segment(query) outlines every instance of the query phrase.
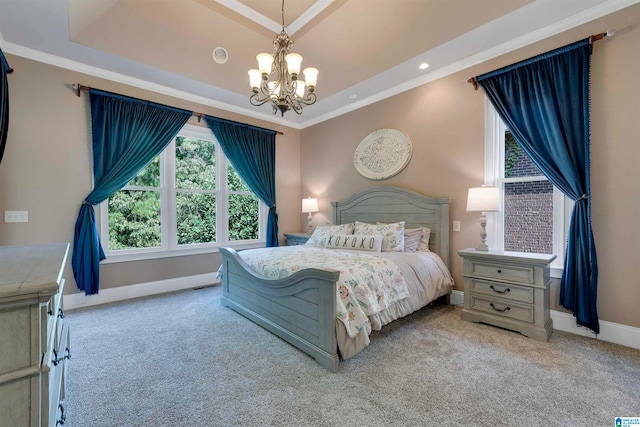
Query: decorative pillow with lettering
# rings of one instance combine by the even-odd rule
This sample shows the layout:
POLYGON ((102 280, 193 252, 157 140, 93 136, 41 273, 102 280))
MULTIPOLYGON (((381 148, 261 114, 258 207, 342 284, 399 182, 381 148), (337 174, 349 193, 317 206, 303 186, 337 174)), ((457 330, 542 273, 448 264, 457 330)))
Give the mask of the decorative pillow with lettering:
POLYGON ((402 252, 404 249, 404 221, 388 224, 370 224, 356 221, 354 234, 359 235, 382 235, 383 239, 382 244, 382 252, 402 252))
POLYGON ((350 235, 330 234, 325 245, 326 248, 335 249, 342 249, 366 251, 377 252, 381 252, 383 237, 380 235, 350 235))
POLYGON ((354 223, 347 223, 347 224, 328 226, 318 226, 314 231, 308 240, 305 244, 307 246, 315 246, 324 247, 328 239, 329 234, 338 234, 349 235, 354 233, 354 223))

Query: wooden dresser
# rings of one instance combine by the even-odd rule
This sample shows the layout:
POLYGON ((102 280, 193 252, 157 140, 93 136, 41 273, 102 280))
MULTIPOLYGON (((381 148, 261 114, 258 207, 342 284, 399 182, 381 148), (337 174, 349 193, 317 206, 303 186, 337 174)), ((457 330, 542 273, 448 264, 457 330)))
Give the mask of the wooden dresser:
POLYGON ((69 243, 43 245, 0 247, 0 426, 20 427, 25 426, 54 426, 64 424, 64 409, 61 403, 64 399, 64 385, 67 375, 67 366, 71 356, 68 324, 64 320, 62 297, 64 282, 62 275, 69 248, 69 243))
POLYGON ((284 233, 285 238, 286 236, 287 242, 287 246, 300 245, 304 245, 308 240, 310 236, 309 234, 303 233, 284 233))
POLYGON ((500 251, 478 251, 474 249, 467 249, 456 252, 464 259, 463 273, 464 283, 464 305, 461 316, 463 320, 485 323, 519 332, 524 335, 542 341, 547 341, 553 329, 553 324, 550 314, 549 288, 550 282, 550 264, 557 256, 553 255, 500 251))

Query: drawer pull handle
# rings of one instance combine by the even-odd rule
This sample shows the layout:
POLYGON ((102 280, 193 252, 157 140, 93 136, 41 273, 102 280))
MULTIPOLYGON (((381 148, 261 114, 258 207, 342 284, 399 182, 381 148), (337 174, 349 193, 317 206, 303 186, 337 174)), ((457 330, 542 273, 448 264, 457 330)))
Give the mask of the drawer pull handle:
POLYGON ((511 307, 507 306, 503 309, 499 309, 495 307, 493 303, 490 303, 490 305, 495 311, 502 312, 509 311, 511 307))
POLYGON ((69 347, 66 347, 65 350, 65 356, 63 358, 68 360, 69 359, 71 358, 71 355, 69 347))
POLYGON ((506 288, 506 289, 502 291, 495 289, 493 285, 490 285, 490 289, 491 289, 495 292, 500 294, 504 294, 508 292, 510 292, 510 288, 506 288))
POLYGON ((61 414, 59 419, 56 422, 56 426, 60 425, 64 425, 66 420, 66 416, 64 413, 64 406, 61 404, 58 405, 58 406, 60 410, 61 414))
POLYGON ((62 308, 59 308, 58 311, 58 318, 63 319, 64 317, 64 312, 62 308))
POLYGON ((58 356, 56 351, 54 348, 53 352, 54 358, 52 361, 53 365, 56 366, 60 363, 59 362, 63 360, 63 358, 58 358, 58 356))
POLYGON ((503 272, 501 271, 503 270, 499 269, 498 268, 497 273, 501 273, 500 274, 503 272))

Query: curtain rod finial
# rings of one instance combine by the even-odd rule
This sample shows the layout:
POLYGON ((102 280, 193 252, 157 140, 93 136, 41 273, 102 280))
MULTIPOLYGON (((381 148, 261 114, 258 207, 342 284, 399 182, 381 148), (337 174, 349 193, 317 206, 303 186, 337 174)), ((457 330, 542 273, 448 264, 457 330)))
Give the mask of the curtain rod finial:
POLYGON ((605 33, 605 36, 608 37, 613 37, 611 36, 615 35, 615 30, 613 29, 609 30, 608 29, 605 33))

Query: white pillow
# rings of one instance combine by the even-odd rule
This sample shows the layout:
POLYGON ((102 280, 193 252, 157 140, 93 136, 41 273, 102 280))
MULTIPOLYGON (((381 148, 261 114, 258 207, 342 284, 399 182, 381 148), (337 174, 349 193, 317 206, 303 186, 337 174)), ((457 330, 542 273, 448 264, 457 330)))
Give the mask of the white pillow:
POLYGON ((380 235, 350 235, 330 234, 325 245, 326 248, 335 249, 344 249, 366 251, 377 252, 381 252, 383 237, 380 235))
POLYGON ((354 234, 359 235, 382 235, 383 239, 382 244, 382 252, 402 252, 404 249, 404 221, 390 224, 385 224, 379 223, 375 225, 356 221, 354 234))
POLYGON ((405 237, 409 233, 414 232, 417 230, 421 230, 421 235, 419 243, 416 251, 421 252, 429 252, 429 242, 431 230, 426 227, 420 227, 413 229, 405 229, 405 237))
POLYGON ((346 235, 354 233, 354 223, 348 223, 346 224, 330 226, 318 226, 305 244, 307 246, 317 246, 324 247, 328 239, 329 234, 339 234, 346 235))
POLYGON ((422 233, 422 228, 408 229, 405 228, 404 235, 404 252, 416 252, 418 248, 421 239, 422 233))

